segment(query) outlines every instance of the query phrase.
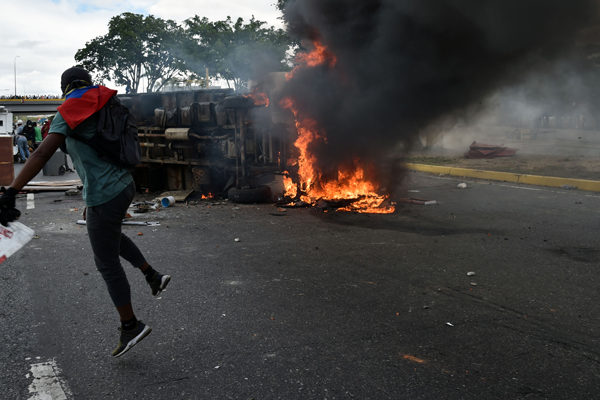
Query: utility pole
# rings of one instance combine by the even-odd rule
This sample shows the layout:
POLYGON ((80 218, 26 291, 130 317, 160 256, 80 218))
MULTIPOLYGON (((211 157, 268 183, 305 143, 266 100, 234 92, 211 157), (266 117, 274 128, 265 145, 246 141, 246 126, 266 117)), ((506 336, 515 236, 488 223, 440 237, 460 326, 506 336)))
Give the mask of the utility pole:
POLYGON ((14 95, 16 98, 17 94, 17 79, 16 64, 16 60, 19 56, 18 55, 14 57, 14 95))

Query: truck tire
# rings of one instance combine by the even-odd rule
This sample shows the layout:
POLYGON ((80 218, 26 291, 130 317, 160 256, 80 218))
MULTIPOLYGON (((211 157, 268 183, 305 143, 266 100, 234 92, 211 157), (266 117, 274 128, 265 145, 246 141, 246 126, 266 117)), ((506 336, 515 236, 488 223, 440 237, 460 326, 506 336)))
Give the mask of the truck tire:
POLYGON ((235 203, 249 204, 254 203, 261 203, 268 202, 272 201, 272 196, 271 191, 269 186, 260 186, 256 188, 244 188, 246 189, 231 188, 228 192, 228 199, 235 203))

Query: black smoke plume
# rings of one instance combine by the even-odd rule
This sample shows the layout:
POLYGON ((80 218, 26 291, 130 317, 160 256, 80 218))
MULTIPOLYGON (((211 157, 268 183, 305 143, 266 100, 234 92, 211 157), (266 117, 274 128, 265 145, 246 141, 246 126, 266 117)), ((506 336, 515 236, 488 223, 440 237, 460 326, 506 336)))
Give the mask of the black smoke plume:
POLYGON ((324 171, 333 173, 338 166, 350 163, 356 158, 375 163, 401 142, 407 150, 418 133, 441 118, 476 106, 492 92, 506 85, 513 84, 532 70, 556 60, 573 47, 577 32, 598 22, 598 4, 595 0, 291 0, 284 11, 289 33, 311 51, 313 40, 320 40, 339 60, 333 69, 326 65, 298 70, 284 88, 284 95, 294 98, 302 115, 316 120, 327 134, 327 144, 318 144, 313 148, 324 171))

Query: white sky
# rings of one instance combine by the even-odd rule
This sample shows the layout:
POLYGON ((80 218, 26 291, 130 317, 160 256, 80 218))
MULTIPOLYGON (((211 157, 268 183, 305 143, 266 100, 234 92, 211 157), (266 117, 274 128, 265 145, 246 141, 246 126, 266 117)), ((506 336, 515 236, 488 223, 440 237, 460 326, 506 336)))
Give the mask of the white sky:
POLYGON ((77 50, 84 47, 85 43, 108 32, 108 23, 111 18, 124 12, 131 12, 173 20, 180 22, 195 15, 213 20, 242 17, 247 20, 253 15, 258 19, 278 27, 282 27, 279 10, 275 6, 276 0, 19 0, 2 0, 0 4, 1 21, 0 26, 0 96, 9 96, 15 94, 15 63, 16 65, 16 87, 18 95, 60 94, 60 75, 67 68, 75 64, 74 57, 77 50))

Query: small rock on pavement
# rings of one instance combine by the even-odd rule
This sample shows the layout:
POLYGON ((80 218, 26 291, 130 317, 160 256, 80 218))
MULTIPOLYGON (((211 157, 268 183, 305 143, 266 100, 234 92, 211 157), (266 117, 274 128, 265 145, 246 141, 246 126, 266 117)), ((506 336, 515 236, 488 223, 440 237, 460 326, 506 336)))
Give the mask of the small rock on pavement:
POLYGON ((475 276, 476 274, 476 273, 472 271, 468 271, 470 272, 467 272, 467 276, 475 276))
POLYGON ((235 238, 234 241, 236 242, 240 242, 240 238, 235 238))
POLYGON ((457 188, 462 189, 466 189, 468 187, 466 183, 459 183, 457 186, 457 188))

